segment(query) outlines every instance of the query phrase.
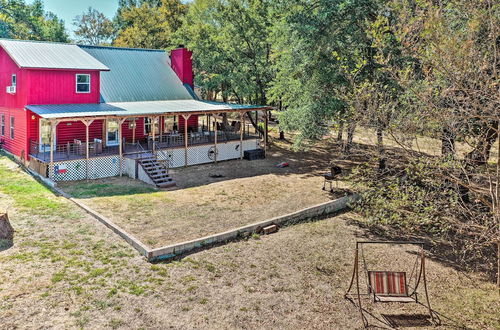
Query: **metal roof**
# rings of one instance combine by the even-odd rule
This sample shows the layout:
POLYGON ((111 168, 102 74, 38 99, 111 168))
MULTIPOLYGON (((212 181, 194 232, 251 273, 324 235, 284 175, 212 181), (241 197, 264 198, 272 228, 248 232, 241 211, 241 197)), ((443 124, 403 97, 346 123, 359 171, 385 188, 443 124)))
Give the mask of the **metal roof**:
POLYGON ((94 46, 85 46, 81 45, 80 48, 110 68, 110 71, 101 73, 101 103, 122 102, 154 101, 167 100, 192 100, 193 98, 171 67, 169 55, 163 50, 130 49, 126 48, 105 47, 94 46))
POLYGON ((46 42, 0 39, 0 45, 9 55, 20 68, 57 69, 92 70, 108 71, 109 68, 74 44, 67 44, 46 42))
POLYGON ((242 105, 216 102, 193 100, 169 100, 167 101, 122 102, 94 104, 74 104, 52 105, 28 105, 26 108, 46 119, 55 119, 85 117, 116 116, 138 116, 159 115, 171 113, 179 114, 184 113, 224 112, 242 110, 252 110, 269 109, 269 107, 263 106, 242 105))

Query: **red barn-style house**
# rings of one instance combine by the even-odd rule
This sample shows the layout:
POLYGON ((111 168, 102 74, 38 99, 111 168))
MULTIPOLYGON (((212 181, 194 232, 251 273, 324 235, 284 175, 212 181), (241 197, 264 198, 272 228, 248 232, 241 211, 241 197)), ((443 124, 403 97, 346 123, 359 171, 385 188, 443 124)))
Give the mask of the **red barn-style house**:
POLYGON ((174 49, 169 55, 163 50, 134 49, 0 39, 0 142, 3 148, 38 173, 55 181, 94 179, 122 175, 127 175, 161 187, 174 184, 168 174, 169 168, 243 158, 244 152, 261 148, 262 140, 267 140, 267 107, 203 101, 194 93, 192 61, 192 53, 184 48, 174 49), (261 136, 245 118, 259 118, 258 113, 266 123, 265 136, 261 136))

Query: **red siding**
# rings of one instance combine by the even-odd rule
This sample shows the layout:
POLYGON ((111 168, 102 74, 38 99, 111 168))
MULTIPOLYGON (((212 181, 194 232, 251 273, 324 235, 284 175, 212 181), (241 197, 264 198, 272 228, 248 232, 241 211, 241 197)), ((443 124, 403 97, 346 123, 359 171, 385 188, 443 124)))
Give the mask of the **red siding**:
MULTIPOLYGON (((125 137, 127 142, 131 142, 133 137, 133 129, 128 127, 132 123, 132 119, 131 119, 125 121, 122 125, 122 133, 123 137, 125 137)), ((144 118, 140 118, 136 120, 136 129, 135 138, 136 140, 145 138, 146 136, 144 133, 144 118)))
MULTIPOLYGON (((75 139, 82 141, 86 141, 86 129, 84 124, 80 121, 73 121, 71 122, 62 122, 58 124, 56 134, 56 138, 57 144, 73 143, 75 139)), ((99 139, 103 139, 103 120, 95 120, 89 127, 89 140, 92 141, 96 138, 99 139)))
POLYGON ((28 114, 24 107, 26 103, 26 94, 28 82, 26 71, 19 69, 15 63, 4 50, 0 48, 0 114, 5 115, 5 135, 0 137, 4 142, 4 148, 8 151, 19 157, 27 155, 28 151, 27 134, 28 134, 27 119, 28 114), (17 81, 16 94, 13 95, 6 93, 6 87, 11 85, 11 78, 12 74, 16 74, 17 81), (14 125, 15 129, 14 134, 14 139, 10 139, 10 118, 14 116, 14 125))
POLYGON ((99 103, 100 99, 100 73, 97 71, 71 71, 49 70, 29 70, 30 89, 28 95, 27 104, 35 105, 40 104, 69 104, 92 103, 99 103), (91 74, 91 93, 76 93, 76 73, 91 74))

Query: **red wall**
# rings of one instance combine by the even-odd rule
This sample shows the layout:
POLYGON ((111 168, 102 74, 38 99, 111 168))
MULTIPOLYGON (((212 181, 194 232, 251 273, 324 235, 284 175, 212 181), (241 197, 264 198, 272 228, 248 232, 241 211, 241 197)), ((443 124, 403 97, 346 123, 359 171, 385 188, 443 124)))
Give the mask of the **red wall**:
POLYGON ((0 140, 4 141, 4 148, 15 155, 20 156, 24 153, 25 157, 29 151, 27 139, 28 132, 27 119, 28 114, 24 107, 26 105, 27 93, 27 87, 29 80, 27 72, 18 68, 14 61, 10 58, 4 50, 0 48, 0 114, 5 114, 5 136, 0 136, 0 140), (11 75, 16 73, 17 81, 17 89, 16 94, 12 95, 6 93, 6 87, 11 85, 11 75), (10 139, 10 117, 14 117, 15 123, 15 134, 14 139, 10 139))
POLYGON ((98 71, 72 71, 50 70, 29 70, 30 87, 27 99, 27 104, 33 105, 42 104, 68 104, 91 103, 100 103, 100 75, 98 71), (91 74, 91 93, 76 93, 76 74, 91 74))
POLYGON ((183 83, 189 84, 194 89, 192 62, 192 52, 185 48, 178 48, 180 49, 175 49, 171 51, 171 66, 174 71, 183 83))

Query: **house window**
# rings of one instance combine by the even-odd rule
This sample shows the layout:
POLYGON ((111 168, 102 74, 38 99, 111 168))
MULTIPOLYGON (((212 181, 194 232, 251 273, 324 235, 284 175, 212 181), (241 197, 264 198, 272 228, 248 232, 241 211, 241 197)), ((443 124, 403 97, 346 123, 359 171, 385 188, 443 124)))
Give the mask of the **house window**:
POLYGON ((90 85, 91 79, 89 74, 77 74, 76 77, 76 92, 79 93, 90 93, 90 85))
POLYGON ((10 117, 10 138, 13 139, 14 139, 15 135, 14 134, 15 123, 15 119, 14 117, 10 117))
MULTIPOLYGON (((144 131, 146 135, 148 135, 152 134, 152 118, 146 117, 144 119, 144 131)), ((158 135, 159 133, 159 129, 158 120, 155 120, 155 134, 158 135)))
POLYGON ((5 136, 5 116, 6 115, 2 114, 0 120, 0 134, 1 136, 5 136))
POLYGON ((165 132, 169 132, 178 131, 178 127, 177 116, 165 116, 164 119, 164 130, 165 132))
POLYGON ((11 86, 15 87, 16 85, 17 87, 17 78, 16 74, 12 74, 11 79, 11 86))

